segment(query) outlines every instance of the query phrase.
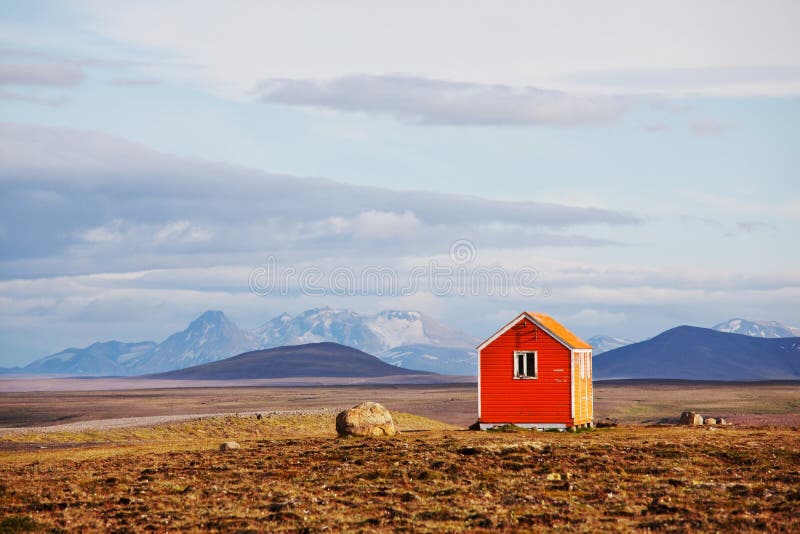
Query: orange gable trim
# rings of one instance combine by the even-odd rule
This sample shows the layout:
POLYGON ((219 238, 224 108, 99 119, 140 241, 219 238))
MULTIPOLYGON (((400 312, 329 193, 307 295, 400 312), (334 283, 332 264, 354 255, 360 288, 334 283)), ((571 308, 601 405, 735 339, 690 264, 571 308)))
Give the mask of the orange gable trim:
POLYGON ((503 327, 477 347, 478 352, 518 323, 522 319, 527 318, 546 331, 570 349, 592 349, 591 346, 547 314, 534 312, 523 312, 503 327))

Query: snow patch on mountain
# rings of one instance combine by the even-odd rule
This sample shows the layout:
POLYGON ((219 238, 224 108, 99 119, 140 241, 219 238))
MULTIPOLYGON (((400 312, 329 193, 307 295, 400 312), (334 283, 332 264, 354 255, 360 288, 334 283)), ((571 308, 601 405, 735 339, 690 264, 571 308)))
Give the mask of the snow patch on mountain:
POLYGON ((253 330, 253 334, 258 338, 264 348, 286 345, 329 341, 353 347, 374 354, 397 346, 421 344, 471 348, 479 342, 473 337, 453 329, 418 311, 385 311, 369 316, 363 316, 350 310, 325 307, 305 311, 295 317, 284 313, 253 330))
POLYGON ((168 371, 215 361, 260 348, 260 343, 253 333, 241 329, 220 311, 207 311, 190 323, 184 331, 173 334, 151 351, 126 362, 134 373, 152 373, 168 371))
POLYGON ((800 329, 788 327, 776 321, 766 321, 750 320, 739 318, 734 318, 714 326, 713 330, 750 336, 752 337, 771 338, 797 337, 800 333, 800 329))
POLYGON ((614 349, 635 343, 635 341, 629 339, 604 335, 596 335, 587 340, 589 344, 593 347, 593 355, 597 355, 614 349))

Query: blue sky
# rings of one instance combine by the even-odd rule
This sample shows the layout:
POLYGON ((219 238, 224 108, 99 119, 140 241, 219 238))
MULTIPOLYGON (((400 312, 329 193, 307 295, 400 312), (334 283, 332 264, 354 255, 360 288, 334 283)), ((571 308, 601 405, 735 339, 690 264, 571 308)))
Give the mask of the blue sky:
POLYGON ((800 44, 793 25, 800 14, 795 3, 674 2, 642 6, 637 2, 548 4, 535 2, 467 3, 456 13, 444 2, 405 3, 400 7, 361 2, 295 3, 146 2, 126 4, 83 2, 6 2, 0 18, 0 184, 4 192, 0 217, 0 365, 17 365, 59 349, 105 339, 161 339, 207 308, 222 308, 244 327, 253 327, 282 312, 332 304, 368 313, 387 308, 417 308, 480 337, 524 308, 553 313, 584 337, 599 333, 642 339, 678 324, 709 326, 735 316, 800 324, 800 257, 796 245, 800 214, 797 137, 800 114, 800 44), (388 266, 402 273, 438 258, 445 262, 451 242, 468 239, 478 252, 471 266, 534 267, 543 296, 436 295, 422 287, 415 295, 253 295, 247 276, 271 255, 286 267, 388 266))

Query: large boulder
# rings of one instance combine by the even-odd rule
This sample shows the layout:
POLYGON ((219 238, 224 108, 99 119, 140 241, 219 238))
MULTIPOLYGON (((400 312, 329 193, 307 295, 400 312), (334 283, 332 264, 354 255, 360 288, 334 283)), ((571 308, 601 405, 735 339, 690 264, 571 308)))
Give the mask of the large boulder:
POLYGON ((390 437, 396 435, 398 431, 390 412, 380 404, 372 402, 364 402, 350 409, 343 411, 336 416, 336 430, 340 436, 390 437))
POLYGON ((704 425, 704 419, 702 415, 696 412, 686 411, 681 414, 680 420, 680 424, 687 425, 704 425))

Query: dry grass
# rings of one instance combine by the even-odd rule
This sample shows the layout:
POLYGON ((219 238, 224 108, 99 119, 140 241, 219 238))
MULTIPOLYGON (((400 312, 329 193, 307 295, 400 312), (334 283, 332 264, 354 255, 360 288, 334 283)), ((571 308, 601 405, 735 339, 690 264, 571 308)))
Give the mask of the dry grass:
POLYGON ((766 415, 768 420, 778 424, 797 425, 800 421, 800 381, 742 383, 662 381, 595 382, 595 405, 596 417, 610 416, 627 423, 675 422, 682 411, 691 410, 710 416, 722 416, 737 421, 746 422, 751 415, 766 415))
POLYGON ((395 414, 406 433, 395 439, 340 439, 333 436, 333 413, 262 419, 225 417, 150 428, 83 433, 15 436, 0 443, 19 450, 4 452, 0 468, 0 532, 38 529, 54 531, 81 530, 118 532, 155 530, 301 531, 464 531, 565 529, 581 531, 646 529, 664 530, 745 531, 749 530, 800 531, 800 432, 792 429, 717 429, 669 427, 622 427, 573 434, 522 432, 495 433, 460 431, 416 416, 395 414), (224 453, 217 450, 220 441, 236 439, 243 449, 224 453))

